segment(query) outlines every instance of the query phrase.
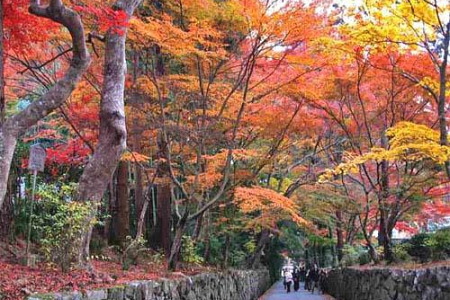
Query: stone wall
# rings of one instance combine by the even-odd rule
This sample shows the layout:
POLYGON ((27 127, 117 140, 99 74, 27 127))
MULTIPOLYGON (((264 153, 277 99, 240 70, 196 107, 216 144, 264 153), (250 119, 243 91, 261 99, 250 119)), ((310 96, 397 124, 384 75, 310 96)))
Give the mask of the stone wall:
POLYGON ((429 269, 406 270, 394 269, 372 269, 362 270, 350 268, 332 270, 327 279, 324 288, 326 292, 339 300, 450 300, 450 267, 443 266, 429 269))
POLYGON ((269 288, 271 283, 268 271, 263 270, 259 271, 229 271, 221 273, 206 273, 180 279, 164 279, 148 281, 135 281, 125 285, 83 292, 61 293, 29 296, 28 300, 45 300, 49 299, 68 300, 142 300, 255 300, 269 288))

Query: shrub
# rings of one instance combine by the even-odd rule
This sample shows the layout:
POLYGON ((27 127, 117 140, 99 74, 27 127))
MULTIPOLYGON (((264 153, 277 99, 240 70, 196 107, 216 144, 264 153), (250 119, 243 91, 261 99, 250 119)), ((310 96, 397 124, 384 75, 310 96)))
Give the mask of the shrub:
POLYGON ((186 262, 187 263, 200 264, 204 262, 203 257, 200 256, 197 251, 197 248, 194 242, 190 236, 183 236, 182 239, 181 257, 182 261, 186 262))
POLYGON ((427 244, 430 237, 430 234, 424 233, 420 233, 415 235, 414 235, 408 243, 407 251, 409 255, 423 263, 428 261, 430 260, 432 256, 432 252, 431 247, 427 244))
POLYGON ((33 215, 34 223, 33 227, 38 237, 40 237, 39 244, 42 252, 46 260, 54 263, 60 267, 64 273, 69 271, 73 262, 77 260, 81 246, 82 236, 89 225, 86 221, 88 217, 92 212, 92 206, 90 203, 70 202, 66 202, 67 196, 72 193, 75 188, 75 185, 66 185, 59 187, 44 184, 39 187, 38 194, 41 200, 36 206, 35 214, 33 215))
POLYGON ((411 244, 407 243, 403 243, 395 245, 394 244, 393 250, 394 256, 394 260, 397 262, 407 262, 411 260, 412 258, 408 253, 408 249, 410 248, 411 244))
POLYGON ((255 242, 254 240, 250 240, 243 245, 243 246, 245 250, 248 254, 253 254, 255 251, 257 247, 255 242))
POLYGON ((371 262, 371 258, 368 252, 369 251, 363 251, 359 253, 359 255, 358 260, 360 265, 365 265, 370 263, 371 262))
POLYGON ((353 265, 358 264, 359 260, 359 254, 357 248, 353 246, 345 244, 342 250, 343 255, 342 259, 340 263, 344 266, 349 266, 353 265))
POLYGON ((120 248, 119 246, 119 251, 121 254, 121 262, 123 270, 128 270, 131 265, 136 265, 139 257, 141 253, 147 250, 146 246, 145 248, 146 240, 141 237, 137 239, 134 239, 130 236, 126 236, 126 240, 120 248))
POLYGON ((433 260, 438 260, 445 259, 449 258, 450 254, 450 228, 445 228, 447 229, 442 229, 429 236, 429 237, 425 242, 426 246, 427 246, 431 249, 432 255, 433 260))

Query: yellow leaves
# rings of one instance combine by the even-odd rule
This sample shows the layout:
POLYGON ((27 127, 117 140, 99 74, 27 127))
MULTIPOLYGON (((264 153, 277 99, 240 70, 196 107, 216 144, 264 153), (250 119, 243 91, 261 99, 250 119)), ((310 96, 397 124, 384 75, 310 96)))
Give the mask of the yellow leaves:
POLYGON ((282 192, 285 192, 289 187, 292 183, 292 182, 293 181, 288 178, 283 178, 279 180, 272 177, 273 178, 270 178, 269 184, 272 189, 278 190, 282 192))
POLYGON ((409 49, 414 49, 428 41, 432 41, 436 39, 436 29, 442 21, 447 17, 449 10, 448 1, 437 2, 437 8, 431 1, 417 0, 402 0, 398 1, 382 0, 366 0, 364 7, 364 14, 362 15, 358 12, 357 24, 349 24, 342 27, 343 33, 352 37, 352 39, 364 45, 370 43, 372 49, 382 49, 388 45, 396 47, 398 51, 409 49))
POLYGON ((299 215, 299 207, 294 201, 270 189, 255 186, 250 188, 244 187, 238 187, 235 191, 235 202, 243 213, 259 213, 259 216, 254 220, 258 220, 260 226, 269 225, 274 226, 276 222, 285 219, 290 219, 301 225, 308 225, 308 222, 299 215))
POLYGON ((369 161, 418 161, 427 159, 439 164, 443 164, 450 159, 450 147, 440 145, 439 140, 439 132, 424 125, 417 124, 410 122, 400 122, 386 131, 386 135, 390 138, 389 143, 390 149, 378 148, 372 148, 370 152, 353 157, 347 157, 347 161, 338 165, 336 168, 327 170, 319 177, 319 182, 323 182, 331 180, 337 175, 342 175, 359 172, 359 165, 363 164, 369 161))
MULTIPOLYGON (((428 76, 426 76, 422 78, 422 79, 418 84, 419 86, 424 87, 433 91, 436 95, 439 94, 440 85, 438 79, 435 79, 428 76)), ((446 85, 446 95, 447 97, 450 96, 450 82, 447 82, 446 85)))
POLYGON ((399 122, 394 126, 390 128, 386 131, 386 135, 390 138, 390 143, 391 147, 395 148, 414 143, 419 144, 419 143, 426 144, 439 144, 439 132, 428 127, 424 125, 417 124, 410 122, 399 122))

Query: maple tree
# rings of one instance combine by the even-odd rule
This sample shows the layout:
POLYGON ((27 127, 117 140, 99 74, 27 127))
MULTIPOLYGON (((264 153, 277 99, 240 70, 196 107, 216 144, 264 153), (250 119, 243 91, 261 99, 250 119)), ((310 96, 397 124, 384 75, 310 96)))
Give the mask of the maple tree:
MULTIPOLYGON (((421 69, 415 64, 410 64, 403 66, 397 70, 402 75, 423 88, 434 100, 434 107, 438 115, 440 132, 440 141, 442 145, 448 145, 447 117, 445 111, 445 106, 448 95, 447 88, 448 67, 450 36, 449 4, 444 1, 399 1, 394 4, 389 1, 366 1, 363 11, 356 12, 355 17, 358 21, 355 30, 351 29, 351 35, 359 41, 363 42, 365 47, 373 47, 380 51, 385 49, 394 48, 401 52, 415 52, 420 51, 419 55, 429 59, 424 64, 428 69, 421 69)), ((449 163, 446 163, 447 176, 450 176, 449 163)))
MULTIPOLYGON (((63 77, 46 93, 39 99, 31 104, 24 110, 5 120, 2 124, 0 135, 0 156, 1 160, 0 167, 0 208, 3 203, 7 188, 6 187, 10 166, 17 140, 17 136, 24 133, 25 130, 36 123, 42 118, 61 105, 67 98, 73 90, 76 84, 81 78, 82 75, 89 65, 90 59, 86 47, 84 36, 84 30, 79 15, 70 9, 65 7, 61 1, 51 1, 48 6, 40 6, 38 1, 30 1, 30 12, 36 16, 52 20, 65 26, 69 31, 72 37, 73 45, 73 53, 72 64, 67 70, 63 77)), ((19 4, 10 4, 14 7, 19 4)))

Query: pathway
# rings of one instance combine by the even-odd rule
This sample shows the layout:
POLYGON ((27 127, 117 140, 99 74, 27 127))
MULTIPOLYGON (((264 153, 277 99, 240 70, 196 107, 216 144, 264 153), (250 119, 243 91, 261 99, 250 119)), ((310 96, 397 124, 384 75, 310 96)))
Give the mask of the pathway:
POLYGON ((273 285, 271 289, 262 296, 259 300, 334 300, 331 296, 319 294, 318 295, 316 291, 313 295, 312 293, 303 289, 305 283, 301 283, 301 289, 297 292, 293 291, 290 293, 286 293, 283 286, 282 281, 279 281, 273 285))

